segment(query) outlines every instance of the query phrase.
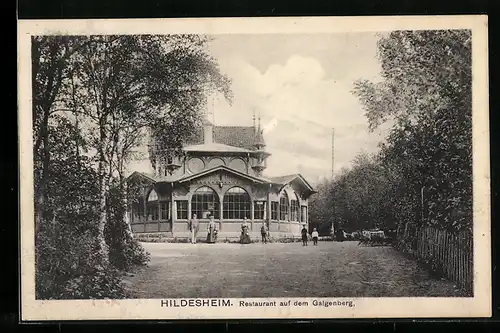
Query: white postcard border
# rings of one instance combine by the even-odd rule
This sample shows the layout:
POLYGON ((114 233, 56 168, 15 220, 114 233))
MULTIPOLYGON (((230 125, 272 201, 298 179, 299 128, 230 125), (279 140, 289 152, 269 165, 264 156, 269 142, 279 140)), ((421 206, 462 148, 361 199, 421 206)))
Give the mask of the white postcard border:
POLYGON ((487 317, 491 315, 490 171, 489 148, 488 57, 487 16, 474 15, 464 16, 335 17, 183 19, 53 20, 19 20, 18 39, 18 106, 18 116, 20 163, 21 310, 22 320, 31 321, 57 320, 176 319, 335 318, 364 318, 487 317), (474 298, 313 298, 229 299, 234 305, 230 307, 161 307, 161 299, 121 300, 61 300, 47 301, 35 300, 33 170, 31 93, 31 36, 45 34, 49 35, 58 34, 82 35, 99 34, 165 34, 188 33, 204 34, 313 33, 378 32, 396 30, 428 30, 433 29, 471 29, 473 33, 473 151, 474 263, 474 298), (292 306, 260 307, 239 307, 239 301, 291 301, 292 306), (355 307, 334 306, 330 307, 312 306, 313 300, 354 301, 355 307), (293 306, 294 301, 309 302, 307 307, 293 306))

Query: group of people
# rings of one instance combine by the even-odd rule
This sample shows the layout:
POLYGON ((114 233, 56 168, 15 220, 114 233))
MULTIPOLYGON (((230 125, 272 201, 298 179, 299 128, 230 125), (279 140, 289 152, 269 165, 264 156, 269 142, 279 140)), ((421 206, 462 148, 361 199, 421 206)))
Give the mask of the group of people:
MULTIPOLYGON (((209 215, 209 222, 207 226, 207 243, 215 243, 217 239, 218 228, 216 223, 214 220, 213 215, 209 215)), ((193 214, 193 218, 189 222, 189 228, 191 235, 191 243, 196 245, 197 239, 197 235, 199 231, 199 221, 196 214, 193 214)), ((247 244, 251 243, 249 232, 249 227, 246 216, 241 225, 240 244, 247 244)), ((263 244, 267 244, 269 236, 269 230, 267 224, 263 221, 260 230, 262 241, 263 244)), ((301 231, 303 247, 308 245, 308 232, 305 225, 301 231)), ((317 247, 319 235, 315 227, 311 235, 313 241, 313 245, 317 247)))
MULTIPOLYGON (((214 220, 213 215, 209 215, 209 222, 207 226, 207 242, 210 243, 215 243, 217 238, 217 231, 218 233, 217 225, 214 220)), ((193 218, 189 221, 189 227, 188 225, 191 235, 191 243, 196 245, 197 241, 197 235, 199 231, 199 221, 196 214, 193 214, 193 218)))
MULTIPOLYGON (((304 224, 302 231, 301 229, 302 242, 303 246, 307 246, 308 244, 308 232, 304 224)), ((316 228, 314 228, 312 233, 311 234, 312 239, 313 241, 313 245, 316 246, 318 245, 318 240, 319 236, 318 232, 316 228)))
MULTIPOLYGON (((247 244, 251 243, 251 241, 249 233, 249 226, 247 220, 246 216, 241 224, 241 228, 240 243, 243 244, 247 244)), ((262 242, 263 244, 267 244, 269 235, 269 231, 266 223, 264 222, 263 221, 260 230, 262 242)))

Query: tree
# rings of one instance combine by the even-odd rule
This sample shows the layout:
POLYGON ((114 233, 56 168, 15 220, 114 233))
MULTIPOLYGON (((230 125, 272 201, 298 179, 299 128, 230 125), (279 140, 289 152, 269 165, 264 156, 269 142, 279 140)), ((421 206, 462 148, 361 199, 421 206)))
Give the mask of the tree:
POLYGON ((230 81, 219 71, 216 61, 207 54, 205 46, 207 39, 202 36, 177 35, 173 36, 116 36, 38 37, 33 40, 33 111, 35 167, 37 171, 37 221, 52 221, 37 229, 37 268, 42 278, 37 280, 37 290, 45 290, 42 294, 50 293, 48 286, 60 286, 54 297, 70 294, 80 298, 90 294, 101 298, 116 293, 119 289, 113 268, 128 269, 127 265, 118 265, 116 260, 109 265, 109 244, 111 244, 114 258, 130 256, 128 262, 133 264, 147 260, 144 250, 126 234, 127 188, 125 180, 126 163, 134 157, 134 148, 144 143, 144 138, 148 132, 161 139, 164 146, 177 149, 198 124, 205 101, 205 95, 211 90, 218 90, 230 98, 230 81), (67 259, 66 255, 86 259, 84 274, 67 259), (88 279, 100 280, 105 290, 88 288, 82 283, 88 279), (54 270, 45 258, 66 263, 54 270), (78 233, 89 236, 78 239, 78 233), (56 275, 66 277, 54 279, 56 275), (45 271, 57 272, 51 275, 45 271))
POLYGON ((175 37, 135 36, 92 36, 93 43, 87 43, 75 61, 78 102, 78 106, 89 120, 95 149, 98 159, 98 174, 100 193, 100 208, 99 229, 100 251, 103 258, 107 258, 107 249, 104 234, 107 219, 106 198, 113 176, 118 176, 123 213, 126 219, 124 167, 133 149, 139 144, 147 129, 152 129, 154 137, 161 136, 161 143, 170 148, 180 148, 184 138, 190 133, 198 120, 200 111, 205 105, 207 86, 225 92, 229 91, 228 80, 218 72, 217 64, 202 51, 205 39, 194 36, 175 37))
POLYGON ((386 144, 382 148, 380 157, 383 167, 393 173, 393 189, 401 194, 393 205, 397 217, 416 224, 431 224, 454 229, 471 228, 472 209, 472 107, 471 32, 464 30, 451 31, 396 31, 378 41, 379 57, 382 67, 382 81, 375 83, 364 80, 356 82, 353 92, 362 102, 372 129, 389 119, 393 120, 393 127, 386 144))
POLYGON ((34 155, 35 187, 35 230, 39 229, 45 210, 47 175, 50 163, 49 124, 49 119, 54 113, 58 111, 56 107, 60 105, 58 98, 65 85, 68 74, 68 66, 71 56, 81 48, 83 44, 79 38, 71 38, 64 36, 34 36, 31 43, 32 61, 32 68, 33 100, 32 104, 33 122, 33 134, 34 144, 33 151, 34 155))
POLYGON ((353 92, 363 104, 371 128, 375 128, 383 122, 391 118, 396 119, 396 126, 402 127, 409 122, 418 122, 421 114, 434 113, 451 106, 457 107, 455 116, 464 115, 471 106, 472 63, 471 42, 471 32, 467 30, 437 31, 393 31, 389 36, 381 38, 378 43, 378 55, 382 68, 382 81, 376 83, 364 80, 355 83, 353 92))
POLYGON ((331 193, 331 183, 326 180, 317 185, 316 188, 317 193, 313 196, 311 198, 309 202, 309 215, 310 223, 311 227, 315 227, 318 228, 318 232, 324 235, 329 235, 331 227, 332 222, 333 204, 331 193))

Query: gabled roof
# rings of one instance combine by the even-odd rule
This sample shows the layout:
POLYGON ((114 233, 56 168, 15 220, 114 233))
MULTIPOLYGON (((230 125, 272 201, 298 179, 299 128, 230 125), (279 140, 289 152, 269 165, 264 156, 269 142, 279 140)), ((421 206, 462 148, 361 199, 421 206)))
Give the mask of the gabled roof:
POLYGON ((180 183, 192 180, 212 173, 221 170, 223 170, 243 178, 259 183, 265 183, 269 182, 264 179, 252 176, 233 169, 226 166, 221 165, 210 169, 205 170, 196 174, 190 175, 186 177, 179 179, 178 182, 180 183))
POLYGON ((130 179, 134 177, 138 177, 152 182, 156 182, 157 181, 154 176, 143 172, 134 171, 132 174, 127 177, 127 179, 130 179))
MULTIPOLYGON (((254 127, 250 126, 213 126, 213 142, 230 146, 251 150, 255 147, 253 147, 255 139, 255 131, 254 127)), ((196 145, 203 144, 204 140, 203 132, 203 128, 198 128, 193 132, 192 137, 188 140, 187 145, 196 145)))
POLYGON ((225 152, 246 153, 250 153, 253 151, 246 149, 237 147, 219 143, 211 143, 209 144, 203 144, 195 145, 184 147, 185 152, 186 151, 193 151, 214 152, 225 152))
POLYGON ((308 183, 302 175, 297 174, 265 178, 252 176, 226 166, 221 165, 210 169, 205 170, 195 174, 182 177, 178 177, 174 178, 170 177, 164 177, 156 179, 156 176, 141 172, 134 171, 128 178, 129 179, 133 177, 139 177, 151 182, 177 182, 182 183, 207 175, 220 170, 223 170, 235 175, 252 181, 257 183, 264 184, 268 183, 280 185, 281 189, 282 188, 296 180, 300 181, 308 190, 311 193, 316 193, 312 186, 308 183))
POLYGON ((276 184, 279 184, 284 186, 294 181, 294 180, 298 180, 305 185, 308 189, 310 191, 315 193, 317 191, 314 191, 313 187, 308 183, 302 175, 298 174, 291 174, 293 175, 288 175, 276 177, 273 177, 267 178, 271 181, 276 184))

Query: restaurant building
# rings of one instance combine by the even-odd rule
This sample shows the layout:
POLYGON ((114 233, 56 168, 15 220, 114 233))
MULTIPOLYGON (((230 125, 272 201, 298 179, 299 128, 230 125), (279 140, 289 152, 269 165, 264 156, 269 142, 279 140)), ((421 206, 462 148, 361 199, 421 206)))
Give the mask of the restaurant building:
POLYGON ((256 125, 254 116, 253 126, 216 126, 205 119, 202 128, 189 143, 185 144, 180 155, 159 160, 152 158, 152 167, 154 173, 133 172, 127 180, 140 188, 137 199, 131 204, 129 213, 131 229, 134 234, 145 233, 164 233, 172 237, 184 237, 189 235, 188 224, 189 218, 196 214, 200 222, 200 238, 206 237, 206 232, 209 216, 213 215, 218 225, 219 237, 238 237, 243 219, 247 218, 250 232, 255 236, 259 236, 262 221, 268 225, 271 237, 290 236, 298 236, 303 225, 308 223, 308 199, 315 192, 311 185, 300 174, 286 175, 278 177, 265 177, 263 174, 271 154, 267 151, 260 122, 256 125))

